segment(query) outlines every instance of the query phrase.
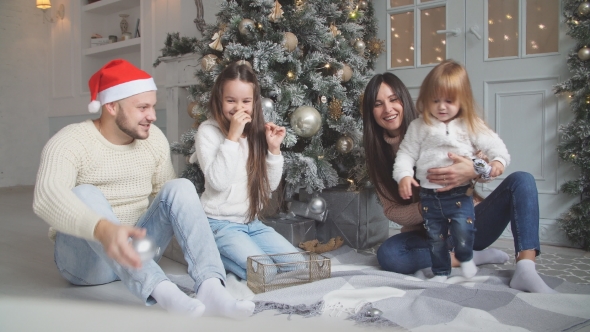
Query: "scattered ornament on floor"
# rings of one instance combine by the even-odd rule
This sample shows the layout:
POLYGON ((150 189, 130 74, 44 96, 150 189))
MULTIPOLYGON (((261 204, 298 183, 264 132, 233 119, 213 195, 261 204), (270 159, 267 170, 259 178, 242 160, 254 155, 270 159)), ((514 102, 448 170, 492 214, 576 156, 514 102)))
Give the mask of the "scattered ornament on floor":
POLYGON ((249 19, 244 19, 239 23, 238 28, 239 33, 244 37, 249 38, 253 37, 253 31, 255 27, 255 23, 253 20, 249 19))
POLYGON ((319 214, 323 213, 326 210, 327 206, 325 199, 319 196, 316 196, 311 198, 310 202, 308 204, 308 208, 312 213, 319 214))
POLYGON ((580 60, 585 61, 589 60, 590 58, 590 48, 586 47, 588 46, 583 46, 578 52, 578 56, 580 60))
POLYGON ((384 41, 373 37, 368 41, 367 46, 368 50, 372 53, 378 56, 385 51, 384 45, 384 41))
POLYGON ((334 23, 331 23, 330 27, 329 28, 333 36, 334 37, 335 37, 341 34, 341 33, 338 29, 334 23))
POLYGON ((329 115, 332 120, 339 120, 342 115, 342 101, 337 99, 333 99, 329 104, 328 107, 329 115))
POLYGON ((212 54, 208 54, 204 56, 201 61, 201 68, 206 71, 209 71, 217 65, 218 58, 216 55, 212 54))
POLYGON ((345 135, 339 138, 336 143, 336 148, 340 153, 344 154, 348 153, 352 151, 354 147, 354 141, 349 137, 345 135))
POLYGON ((370 317, 380 317, 382 315, 382 311, 376 308, 371 308, 366 311, 366 315, 370 317))
POLYGON ((353 72, 352 68, 349 65, 345 64, 344 64, 342 69, 341 69, 337 71, 337 75, 343 82, 347 82, 352 78, 353 72))
POLYGON ((292 52, 297 47, 298 41, 297 37, 291 32, 285 32, 284 34, 284 38, 282 44, 287 51, 292 52))
POLYGON ((157 255, 158 255, 160 251, 160 247, 157 247, 154 241, 150 238, 146 236, 146 237, 139 239, 135 238, 131 239, 131 244, 133 248, 138 254, 140 258, 143 263, 153 259, 157 255))
POLYGON ((291 126, 296 134, 301 137, 306 138, 312 137, 318 132, 322 125, 322 121, 320 113, 314 108, 310 106, 300 106, 291 114, 291 118, 290 120, 291 126))
POLYGON ((278 0, 277 0, 274 2, 274 6, 271 12, 268 16, 269 17, 269 21, 275 23, 279 22, 282 18, 284 13, 282 9, 282 5, 280 4, 278 0))
POLYGON ((585 16, 589 14, 590 12, 590 3, 586 2, 582 2, 578 7, 577 12, 580 16, 585 16))
POLYGON ((303 249, 303 250, 319 254, 323 253, 337 249, 343 245, 344 243, 343 239, 339 236, 330 239, 327 243, 322 244, 316 239, 300 243, 299 248, 303 249))
POLYGON ((221 36, 222 32, 220 31, 218 32, 216 32, 212 37, 213 42, 209 44, 209 47, 215 50, 219 51, 223 51, 223 46, 221 42, 221 36))

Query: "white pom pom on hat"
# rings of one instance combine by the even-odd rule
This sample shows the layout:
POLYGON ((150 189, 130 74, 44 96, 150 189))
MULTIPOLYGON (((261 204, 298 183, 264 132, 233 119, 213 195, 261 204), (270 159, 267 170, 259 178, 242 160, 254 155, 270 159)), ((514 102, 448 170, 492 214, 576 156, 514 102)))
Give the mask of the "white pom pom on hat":
POLYGON ((88 83, 91 97, 91 101, 88 106, 89 112, 94 113, 98 112, 103 104, 116 101, 144 92, 157 90, 154 80, 148 73, 136 67, 128 61, 121 59, 116 59, 109 62, 94 74, 90 79, 88 83))

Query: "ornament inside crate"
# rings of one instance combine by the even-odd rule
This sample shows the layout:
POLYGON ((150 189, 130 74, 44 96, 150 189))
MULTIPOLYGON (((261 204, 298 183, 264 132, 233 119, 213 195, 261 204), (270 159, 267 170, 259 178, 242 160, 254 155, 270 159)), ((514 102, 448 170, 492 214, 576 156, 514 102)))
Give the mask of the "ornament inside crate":
POLYGON ((319 254, 308 252, 296 252, 296 253, 250 256, 247 261, 247 286, 256 294, 311 282, 329 278, 331 274, 331 261, 326 257, 319 254))

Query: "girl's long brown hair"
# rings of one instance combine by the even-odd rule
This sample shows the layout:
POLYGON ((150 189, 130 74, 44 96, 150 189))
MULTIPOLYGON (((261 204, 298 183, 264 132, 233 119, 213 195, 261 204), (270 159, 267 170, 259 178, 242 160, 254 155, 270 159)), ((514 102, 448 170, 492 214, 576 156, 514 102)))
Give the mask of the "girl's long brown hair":
POLYGON ((265 123, 262 110, 260 97, 261 91, 256 75, 249 65, 244 63, 234 62, 227 66, 218 76, 212 89, 209 103, 210 111, 213 117, 219 125, 224 136, 227 136, 230 128, 230 121, 224 117, 222 108, 223 90, 226 82, 236 80, 251 84, 253 88, 253 108, 251 116, 252 121, 245 126, 244 131, 247 138, 249 150, 247 165, 249 208, 247 217, 249 221, 254 220, 263 208, 268 204, 271 192, 268 177, 267 166, 266 162, 268 149, 268 145, 265 134, 265 123))
POLYGON ((397 96, 403 107, 402 118, 402 122, 400 128, 400 143, 403 138, 411 121, 418 117, 418 114, 408 90, 401 80, 394 74, 388 72, 376 75, 370 80, 365 89, 362 105, 363 113, 363 139, 366 157, 366 161, 369 178, 374 185, 378 193, 382 196, 396 201, 403 204, 409 204, 420 199, 415 189, 411 199, 407 200, 402 199, 398 191, 398 184, 392 177, 393 165, 396 157, 392 150, 391 146, 384 140, 385 131, 376 121, 373 113, 378 93, 382 83, 390 87, 397 96))

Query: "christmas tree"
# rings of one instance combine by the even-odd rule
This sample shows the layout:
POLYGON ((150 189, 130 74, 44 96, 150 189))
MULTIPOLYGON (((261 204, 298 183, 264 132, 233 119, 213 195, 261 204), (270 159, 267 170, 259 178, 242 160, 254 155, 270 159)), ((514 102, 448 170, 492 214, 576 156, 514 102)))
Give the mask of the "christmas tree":
MULTIPOLYGON (((195 74, 200 84, 188 88, 192 99, 191 115, 196 121, 193 129, 183 134, 180 141, 172 144, 172 151, 189 157, 194 150, 194 136, 199 124, 207 118, 209 95, 216 78, 226 65, 235 61, 246 60, 257 74, 261 87, 263 108, 265 119, 287 128, 287 134, 281 149, 285 158, 284 177, 288 190, 293 191, 303 187, 309 192, 318 191, 344 183, 354 188, 367 182, 362 144, 362 129, 361 98, 366 84, 373 74, 374 62, 383 49, 383 42, 376 38, 376 25, 372 4, 367 0, 244 0, 221 2, 216 24, 207 24, 199 41, 169 33, 162 55, 177 55, 190 48, 201 55, 201 67, 195 74)), ((187 164, 183 176, 193 181, 199 191, 203 190, 203 173, 196 164, 187 164)))
POLYGON ((579 0, 567 0, 563 1, 565 19, 569 29, 567 34, 577 41, 575 49, 569 55, 567 63, 572 75, 570 79, 555 86, 555 93, 568 95, 571 99, 570 106, 575 118, 572 122, 561 128, 562 141, 558 148, 559 154, 562 159, 574 164, 580 173, 579 178, 565 183, 561 187, 561 191, 580 197, 580 202, 575 204, 558 220, 570 240, 586 250, 590 250, 590 85, 590 29, 590 3, 579 0))

